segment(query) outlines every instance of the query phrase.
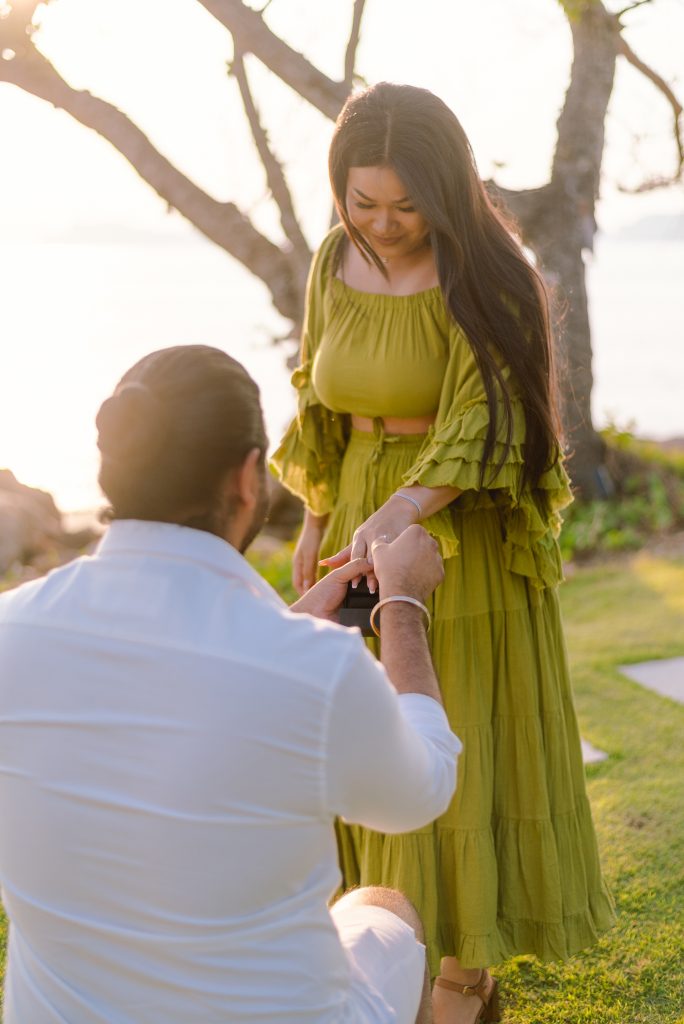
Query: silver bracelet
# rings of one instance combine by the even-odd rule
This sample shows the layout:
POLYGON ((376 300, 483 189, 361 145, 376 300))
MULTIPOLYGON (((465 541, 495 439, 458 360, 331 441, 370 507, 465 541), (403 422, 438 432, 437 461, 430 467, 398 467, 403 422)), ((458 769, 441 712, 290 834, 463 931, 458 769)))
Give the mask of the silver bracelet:
POLYGON ((425 617, 425 625, 426 631, 429 631, 431 624, 431 616, 427 607, 417 599, 406 595, 392 595, 381 600, 373 607, 370 619, 370 624, 373 631, 378 638, 381 634, 376 624, 376 618, 381 608, 385 605, 392 603, 401 602, 410 604, 421 609, 425 617))
POLYGON ((414 505, 418 511, 419 515, 422 520, 423 517, 423 510, 421 505, 419 501, 414 497, 399 491, 396 491, 392 496, 400 497, 414 505))

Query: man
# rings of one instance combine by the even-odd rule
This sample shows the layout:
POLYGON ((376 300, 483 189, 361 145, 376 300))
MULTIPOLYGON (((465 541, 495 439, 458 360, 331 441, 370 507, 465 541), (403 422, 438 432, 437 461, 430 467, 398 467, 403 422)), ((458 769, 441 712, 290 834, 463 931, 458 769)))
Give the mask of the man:
MULTIPOLYGON (((4 1018, 7 1024, 216 1024, 252 1022, 366 1024, 417 1019, 425 962, 418 919, 403 896, 384 890, 359 890, 326 907, 339 883, 333 828, 335 815, 388 832, 418 828, 444 811, 453 793, 458 742, 448 729, 426 643, 421 608, 400 599, 381 610, 384 670, 369 655, 358 633, 332 624, 349 580, 371 566, 360 559, 329 575, 289 610, 240 555, 263 523, 266 437, 256 386, 239 364, 214 348, 189 346, 155 352, 130 369, 98 414, 101 485, 111 504, 111 526, 96 552, 0 598, 0 877, 11 932, 4 1018)), ((374 565, 382 595, 423 602, 442 578, 435 542, 414 526, 399 539, 376 547, 374 565)))

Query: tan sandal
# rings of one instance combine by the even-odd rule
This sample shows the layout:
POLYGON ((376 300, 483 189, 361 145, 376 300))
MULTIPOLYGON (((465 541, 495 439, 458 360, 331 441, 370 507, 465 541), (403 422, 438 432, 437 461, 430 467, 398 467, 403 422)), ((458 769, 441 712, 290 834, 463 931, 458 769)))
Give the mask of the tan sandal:
POLYGON ((465 996, 471 996, 478 997, 483 1003, 479 1016, 475 1018, 476 1022, 497 1022, 501 1021, 498 986, 497 980, 492 978, 488 971, 483 969, 476 985, 466 985, 438 976, 433 983, 437 986, 461 993, 465 996), (488 992, 487 985, 489 981, 493 982, 488 992))

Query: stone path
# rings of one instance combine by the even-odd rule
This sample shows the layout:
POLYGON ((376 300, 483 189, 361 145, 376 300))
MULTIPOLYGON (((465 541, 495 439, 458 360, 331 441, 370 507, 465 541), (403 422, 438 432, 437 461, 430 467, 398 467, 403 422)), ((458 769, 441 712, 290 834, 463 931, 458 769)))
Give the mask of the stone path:
POLYGON ((620 666, 620 672, 629 678, 647 688, 663 696, 684 704, 684 657, 651 661, 630 665, 620 666))
POLYGON ((607 759, 610 756, 605 752, 595 747, 585 739, 581 740, 583 760, 585 765, 599 763, 607 759))
MULTIPOLYGON (((619 667, 620 672, 632 680, 662 696, 684 704, 684 657, 658 660, 619 667)), ((594 747, 588 741, 581 739, 584 765, 598 763, 608 758, 608 754, 594 747)))

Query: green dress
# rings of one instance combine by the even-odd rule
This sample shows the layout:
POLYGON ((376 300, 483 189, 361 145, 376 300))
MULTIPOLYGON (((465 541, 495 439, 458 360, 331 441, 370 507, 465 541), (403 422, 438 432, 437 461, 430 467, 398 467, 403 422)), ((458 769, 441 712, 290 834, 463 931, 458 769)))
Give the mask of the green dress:
POLYGON ((562 572, 557 540, 561 510, 572 498, 561 462, 542 476, 536 491, 521 487, 526 418, 513 390, 513 435, 504 466, 496 470, 503 448, 504 426, 480 488, 481 455, 489 418, 482 382, 466 337, 448 314, 439 288, 401 297, 364 293, 348 287, 332 273, 332 255, 342 238, 339 227, 329 234, 313 261, 309 282, 301 364, 292 377, 299 396, 299 410, 272 461, 276 473, 315 515, 330 514, 320 553, 322 558, 349 544, 354 530, 401 485, 452 486, 463 492, 450 506, 422 523, 439 541, 445 561, 445 579, 432 598, 431 650, 450 724, 463 743, 456 794, 447 812, 431 825, 404 835, 386 835, 340 821, 337 826, 340 863, 345 887, 378 883, 399 889, 413 901, 424 922, 432 976, 438 973, 440 957, 455 954, 465 966, 484 967, 518 954, 533 953, 543 960, 565 959, 593 943, 614 921, 611 899, 603 883, 588 798, 557 597, 562 572), (435 425, 424 435, 385 435, 382 417, 413 418, 436 412, 435 425), (374 419, 373 434, 349 429, 349 413, 374 419))

